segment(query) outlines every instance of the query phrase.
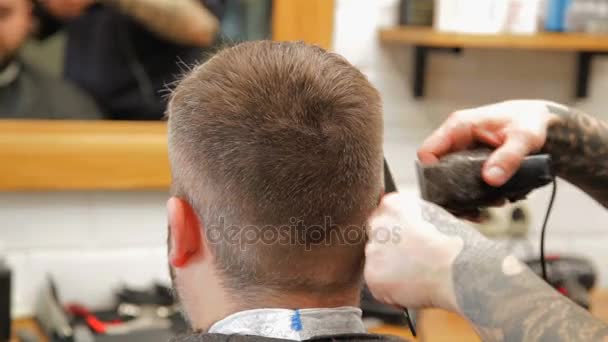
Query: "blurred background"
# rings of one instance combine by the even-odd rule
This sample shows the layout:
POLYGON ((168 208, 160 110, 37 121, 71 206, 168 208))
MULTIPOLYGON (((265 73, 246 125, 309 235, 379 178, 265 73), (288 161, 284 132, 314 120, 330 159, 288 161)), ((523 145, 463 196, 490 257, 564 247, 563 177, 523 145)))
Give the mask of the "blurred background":
MULTIPOLYGON (((212 54, 217 48, 238 41, 264 39, 307 41, 337 52, 363 71, 383 95, 385 119, 385 153, 400 191, 418 191, 414 169, 415 152, 422 139, 455 110, 515 98, 541 98, 563 103, 608 120, 608 0, 193 0, 196 11, 179 19, 202 29, 183 35, 170 24, 161 27, 116 1, 72 0, 0 0, 0 255, 7 267, 2 279, 11 279, 10 292, 2 292, 19 330, 39 330, 30 318, 40 318, 40 304, 51 278, 62 303, 76 303, 89 310, 111 309, 135 291, 144 291, 156 305, 163 292, 153 284, 169 284, 166 263, 166 204, 169 176, 163 118, 166 96, 176 78, 193 64, 212 54)), ((603 299, 601 288, 608 287, 608 213, 581 192, 562 181, 548 229, 547 246, 549 253, 580 257, 591 263, 597 277, 591 302, 603 299)), ((505 243, 524 259, 537 256, 540 226, 550 193, 545 189, 533 193, 528 201, 486 214, 486 223, 477 228, 505 243)), ((445 335, 427 336, 430 341, 449 340, 455 330, 474 340, 468 328, 454 318, 437 313, 426 321, 449 330, 445 335)))

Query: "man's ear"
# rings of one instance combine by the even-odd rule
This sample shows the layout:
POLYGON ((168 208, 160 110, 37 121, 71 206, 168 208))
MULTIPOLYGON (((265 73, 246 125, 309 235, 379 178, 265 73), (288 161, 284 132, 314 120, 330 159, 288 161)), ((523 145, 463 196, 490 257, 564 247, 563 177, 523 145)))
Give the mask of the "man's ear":
POLYGON ((169 261, 173 267, 180 268, 187 266, 193 259, 193 258, 203 252, 203 247, 201 237, 201 226, 198 217, 192 207, 185 201, 177 197, 173 197, 168 200, 167 204, 170 234, 170 248, 169 261))

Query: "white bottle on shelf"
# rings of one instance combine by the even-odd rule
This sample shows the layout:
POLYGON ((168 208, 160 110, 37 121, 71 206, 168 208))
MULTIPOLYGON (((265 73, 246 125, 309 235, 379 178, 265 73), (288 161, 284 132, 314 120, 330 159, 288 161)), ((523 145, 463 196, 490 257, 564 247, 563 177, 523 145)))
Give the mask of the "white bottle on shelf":
POLYGON ((474 34, 496 34, 504 31, 509 11, 509 6, 510 0, 486 0, 482 1, 460 0, 436 0, 435 7, 435 15, 434 28, 439 31, 474 34))
POLYGON ((434 27, 437 31, 450 32, 456 32, 458 29, 458 0, 435 0, 435 10, 434 27))
POLYGON ((506 27, 507 32, 515 34, 534 34, 538 32, 538 18, 540 10, 540 0, 509 0, 509 6, 506 27))

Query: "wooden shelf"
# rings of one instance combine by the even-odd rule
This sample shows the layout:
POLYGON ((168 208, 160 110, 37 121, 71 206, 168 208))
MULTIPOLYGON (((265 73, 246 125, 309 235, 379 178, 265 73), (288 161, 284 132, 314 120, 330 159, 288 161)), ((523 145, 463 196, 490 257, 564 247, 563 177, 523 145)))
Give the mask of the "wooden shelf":
POLYGON ((414 81, 413 88, 414 96, 419 97, 424 96, 424 86, 427 54, 432 50, 446 50, 457 52, 464 48, 491 49, 516 49, 568 52, 578 52, 578 73, 576 87, 576 97, 587 97, 592 58, 597 55, 608 54, 608 35, 571 34, 567 33, 540 33, 533 35, 511 35, 507 34, 489 35, 478 35, 438 32, 431 28, 415 27, 382 28, 379 32, 379 38, 382 43, 411 45, 415 47, 414 56, 414 81))
POLYGON ((170 182, 168 161, 166 123, 162 122, 75 121, 13 120, 0 120, 0 157, 2 161, 0 169, 0 191, 97 190, 168 189, 170 182))
POLYGON ((494 35, 476 35, 438 32, 430 28, 410 27, 393 28, 381 29, 379 34, 381 43, 395 43, 415 45, 423 45, 428 47, 447 48, 459 47, 464 48, 544 50, 557 51, 575 51, 608 52, 608 36, 581 34, 551 33, 540 33, 533 35, 510 35, 506 34, 494 35))

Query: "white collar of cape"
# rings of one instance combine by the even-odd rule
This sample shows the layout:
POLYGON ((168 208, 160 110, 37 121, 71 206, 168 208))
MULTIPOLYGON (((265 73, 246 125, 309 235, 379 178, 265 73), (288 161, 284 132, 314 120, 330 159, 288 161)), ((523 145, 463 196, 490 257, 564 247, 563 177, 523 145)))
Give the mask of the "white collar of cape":
POLYGON ((20 66, 15 60, 13 60, 2 70, 0 70, 0 87, 4 87, 7 86, 16 80, 19 75, 21 67, 20 66))
POLYGON ((323 336, 347 334, 362 334, 366 333, 362 318, 362 311, 355 307, 340 307, 336 308, 317 308, 293 310, 287 309, 272 308, 248 310, 235 313, 213 324, 209 329, 208 333, 231 335, 249 335, 298 341, 303 341, 318 336, 323 336))

